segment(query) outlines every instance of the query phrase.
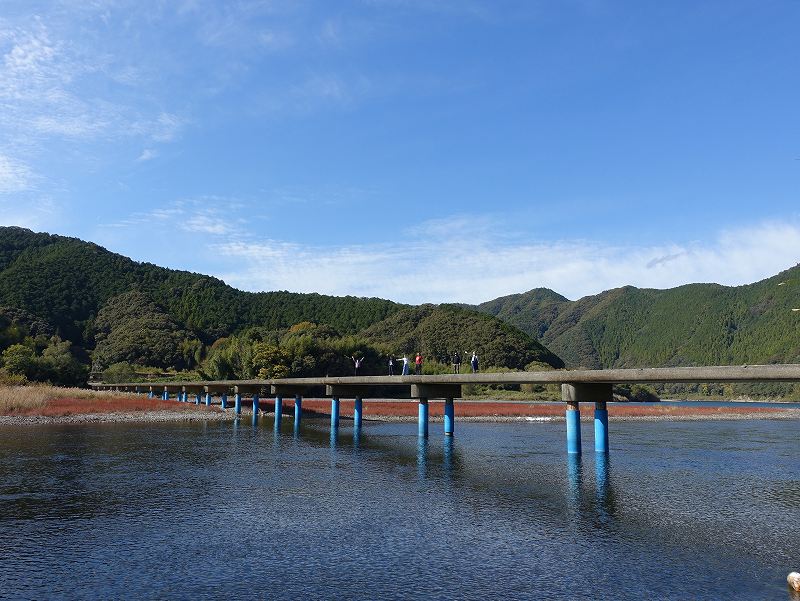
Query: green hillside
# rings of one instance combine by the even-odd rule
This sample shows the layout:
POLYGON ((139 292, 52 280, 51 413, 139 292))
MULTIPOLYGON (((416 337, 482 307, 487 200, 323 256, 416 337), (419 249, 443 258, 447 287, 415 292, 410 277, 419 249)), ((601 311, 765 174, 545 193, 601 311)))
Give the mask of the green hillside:
POLYGON ((113 366, 116 374, 130 374, 146 367, 147 371, 194 370, 209 377, 244 377, 280 373, 293 376, 350 373, 353 353, 365 357, 365 368, 383 374, 385 356, 408 350, 478 350, 485 366, 520 368, 533 361, 562 366, 561 360, 523 332, 481 312, 453 307, 409 307, 381 299, 278 292, 251 293, 240 291, 213 277, 140 263, 91 243, 72 238, 32 232, 22 228, 0 227, 0 380, 10 376, 59 382, 56 365, 70 365, 69 382, 74 384, 87 374, 90 362, 95 373, 113 366))
POLYGON ((251 324, 279 329, 304 320, 313 320, 326 323, 345 333, 354 333, 384 318, 402 306, 392 302, 375 298, 340 297, 282 292, 249 293, 238 290, 213 277, 136 262, 91 243, 72 238, 32 232, 22 228, 0 227, 0 306, 23 309, 42 318, 56 327, 60 335, 77 343, 91 343, 91 323, 99 311, 111 298, 135 288, 144 292, 176 321, 195 333, 207 343, 251 324))
POLYGON ((570 301, 548 290, 538 289, 526 293, 504 297, 479 305, 478 309, 501 319, 534 336, 572 367, 582 366, 591 368, 800 362, 800 312, 791 310, 800 308, 800 266, 796 266, 771 278, 746 286, 730 287, 713 284, 693 284, 665 290, 641 289, 629 286, 570 301))
POLYGON ((521 369, 532 362, 546 363, 554 367, 564 367, 561 359, 523 332, 497 319, 453 305, 432 305, 428 304, 401 310, 382 321, 366 329, 363 333, 364 338, 370 342, 392 346, 400 353, 413 354, 420 351, 426 358, 437 359, 449 364, 453 351, 461 352, 465 365, 472 350, 479 352, 481 364, 521 369))

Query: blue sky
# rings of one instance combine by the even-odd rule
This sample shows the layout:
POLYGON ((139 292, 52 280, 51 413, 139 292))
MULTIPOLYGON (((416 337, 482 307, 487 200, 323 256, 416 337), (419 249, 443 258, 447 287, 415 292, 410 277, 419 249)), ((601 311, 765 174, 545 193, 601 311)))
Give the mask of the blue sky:
POLYGON ((138 260, 215 275, 240 288, 380 296, 406 302, 480 301, 545 285, 573 299, 625 284, 663 288, 701 280, 741 285, 797 264, 800 253, 800 3, 795 1, 413 0, 152 0, 1 0, 0 5, 0 224, 81 237, 138 260))

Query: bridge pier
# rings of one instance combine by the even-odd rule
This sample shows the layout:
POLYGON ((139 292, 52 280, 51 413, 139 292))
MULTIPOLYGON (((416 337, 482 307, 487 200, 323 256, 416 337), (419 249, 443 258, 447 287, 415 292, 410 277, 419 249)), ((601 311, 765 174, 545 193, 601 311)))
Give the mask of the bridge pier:
POLYGON ((567 424, 567 449, 570 454, 581 454, 580 425, 580 419, 579 402, 595 402, 595 451, 601 453, 607 453, 609 446, 607 402, 613 401, 613 384, 599 383, 582 383, 580 384, 562 384, 562 398, 567 404, 566 418, 567 424))
POLYGON ((274 414, 274 418, 275 420, 274 425, 274 429, 278 432, 281 428, 281 424, 282 416, 283 408, 282 410, 283 399, 281 395, 276 395, 275 399, 274 414))
POLYGON ((454 398, 446 398, 444 406, 444 436, 453 436, 454 432, 454 398))
POLYGON ((223 392, 221 395, 220 399, 221 403, 221 408, 226 410, 227 406, 227 393, 223 392))
POLYGON ((425 438, 427 438, 429 433, 429 404, 427 398, 420 398, 418 408, 418 436, 425 438))
POLYGON ((339 417, 340 403, 339 398, 333 397, 331 400, 331 430, 338 430, 339 424, 339 417))
POLYGON ((580 419, 579 402, 568 402, 566 412, 567 446, 567 450, 568 454, 582 454, 581 444, 580 419))
POLYGON ((354 422, 354 432, 359 432, 362 426, 363 406, 363 401, 361 397, 357 396, 354 401, 354 412, 353 416, 354 422))
POLYGON ((201 400, 201 396, 200 392, 197 392, 195 395, 195 404, 198 405, 200 404, 201 400))
POLYGON ((461 398, 461 384, 412 384, 411 389, 411 398, 418 398, 420 403, 419 410, 419 424, 418 431, 420 435, 424 436, 423 431, 423 411, 425 419, 425 431, 427 434, 427 424, 428 410, 427 401, 432 398, 435 399, 445 399, 444 408, 444 432, 445 436, 452 436, 454 432, 454 398, 461 398), (423 410, 423 398, 425 401, 425 406, 423 410))
POLYGON ((237 391, 234 397, 234 410, 236 415, 241 415, 242 411, 242 404, 241 393, 237 391))
POLYGON ((294 412, 294 418, 295 428, 298 428, 301 422, 302 414, 302 395, 296 393, 295 397, 294 412))
POLYGON ((207 406, 211 406, 211 404, 212 396, 210 392, 206 392, 205 395, 205 405, 207 406))
POLYGON ((162 395, 162 400, 166 401, 169 400, 169 392, 167 387, 165 385, 162 395))
POLYGON ((605 401, 597 401, 595 404, 594 418, 595 450, 598 453, 607 454, 609 450, 608 415, 607 406, 605 401))

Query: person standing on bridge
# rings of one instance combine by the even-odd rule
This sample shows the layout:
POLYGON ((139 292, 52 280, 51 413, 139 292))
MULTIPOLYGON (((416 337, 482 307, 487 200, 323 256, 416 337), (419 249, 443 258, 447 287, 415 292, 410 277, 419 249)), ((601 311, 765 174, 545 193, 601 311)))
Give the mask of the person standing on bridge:
POLYGON ((354 365, 354 375, 358 376, 357 375, 365 357, 355 358, 355 356, 351 356, 352 361, 353 359, 354 365))
POLYGON ((423 359, 419 351, 416 355, 415 360, 415 374, 417 375, 421 375, 422 371, 423 359))
POLYGON ((409 365, 408 367, 409 361, 407 355, 404 355, 401 359, 397 359, 403 362, 402 370, 402 375, 409 375, 409 365))
POLYGON ((394 376, 394 361, 393 357, 390 356, 388 360, 388 371, 390 376, 394 376))
POLYGON ((478 371, 478 357, 475 351, 473 351, 472 356, 470 360, 472 371, 472 373, 477 373, 478 371))
POLYGON ((453 373, 458 375, 460 372, 461 361, 461 357, 457 350, 452 355, 453 373))

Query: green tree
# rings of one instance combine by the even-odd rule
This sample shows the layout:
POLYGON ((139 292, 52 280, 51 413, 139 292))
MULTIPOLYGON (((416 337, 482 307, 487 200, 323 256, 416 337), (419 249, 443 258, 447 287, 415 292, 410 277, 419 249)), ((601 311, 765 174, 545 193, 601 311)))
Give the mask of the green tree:
POLYGON ((13 375, 23 375, 30 378, 35 374, 35 357, 34 352, 30 347, 20 344, 13 344, 4 350, 2 354, 3 364, 6 371, 13 375))

